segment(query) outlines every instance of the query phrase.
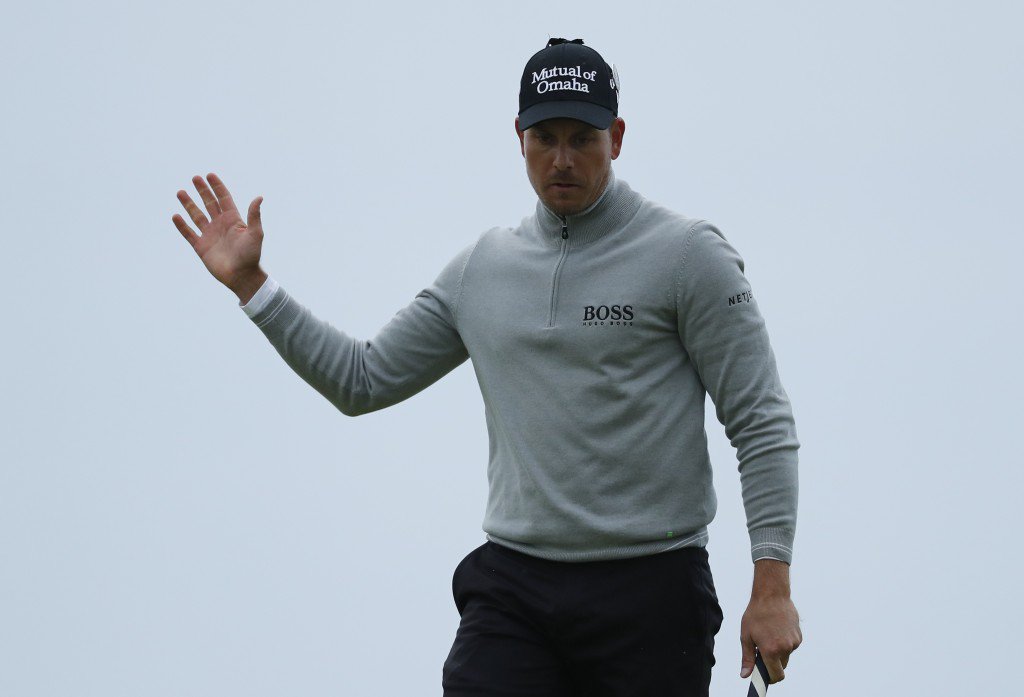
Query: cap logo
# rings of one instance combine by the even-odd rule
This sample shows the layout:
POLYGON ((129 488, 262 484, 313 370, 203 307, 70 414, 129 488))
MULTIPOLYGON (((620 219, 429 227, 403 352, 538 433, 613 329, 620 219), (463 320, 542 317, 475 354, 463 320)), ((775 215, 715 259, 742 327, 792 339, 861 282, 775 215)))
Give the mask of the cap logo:
POLYGON ((547 47, 537 52, 527 62, 520 77, 518 126, 524 131, 543 121, 558 118, 579 120, 597 129, 608 129, 618 114, 618 100, 619 80, 612 67, 593 49, 583 44, 582 40, 551 39, 547 47))
POLYGON ((539 72, 533 71, 531 84, 536 86, 536 93, 542 94, 552 91, 570 90, 579 92, 590 93, 589 85, 585 82, 581 82, 580 79, 595 83, 597 71, 582 71, 581 66, 577 65, 573 67, 556 67, 544 68, 539 72), (553 78, 571 77, 571 80, 562 80, 553 78))

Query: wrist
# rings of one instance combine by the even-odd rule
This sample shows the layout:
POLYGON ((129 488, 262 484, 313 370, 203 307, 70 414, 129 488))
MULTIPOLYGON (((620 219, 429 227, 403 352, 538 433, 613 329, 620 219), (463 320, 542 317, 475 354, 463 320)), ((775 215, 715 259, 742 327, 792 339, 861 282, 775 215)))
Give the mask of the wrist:
POLYGON ((258 266, 252 270, 239 275, 232 279, 231 283, 227 284, 230 290, 235 293, 239 300, 241 305, 246 305, 266 281, 268 277, 267 273, 258 266))
POLYGON ((766 558, 757 560, 754 564, 754 575, 751 595, 752 599, 782 598, 790 598, 790 586, 789 565, 782 561, 766 558))

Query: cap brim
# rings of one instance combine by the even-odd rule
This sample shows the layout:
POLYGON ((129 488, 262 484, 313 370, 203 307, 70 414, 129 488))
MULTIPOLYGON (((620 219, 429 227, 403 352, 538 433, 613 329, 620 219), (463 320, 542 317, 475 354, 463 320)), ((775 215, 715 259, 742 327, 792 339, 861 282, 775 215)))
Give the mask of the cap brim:
POLYGON ((587 102, 560 100, 541 103, 529 107, 519 114, 519 130, 524 131, 542 121, 555 118, 569 118, 582 121, 598 129, 603 130, 609 128, 616 116, 607 108, 587 102))

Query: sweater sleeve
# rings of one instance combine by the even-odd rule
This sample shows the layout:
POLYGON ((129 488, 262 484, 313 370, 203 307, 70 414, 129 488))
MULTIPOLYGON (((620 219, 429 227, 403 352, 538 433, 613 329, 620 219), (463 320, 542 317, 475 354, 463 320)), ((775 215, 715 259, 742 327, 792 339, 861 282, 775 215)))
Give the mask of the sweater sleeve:
POLYGON ((472 251, 472 245, 450 262, 432 285, 419 293, 410 304, 398 312, 372 340, 357 340, 316 317, 275 283, 267 288, 274 290, 254 314, 246 305, 252 320, 293 370, 344 414, 354 416, 378 410, 406 399, 435 382, 466 360, 468 354, 456 327, 456 316, 463 270, 472 251))
POLYGON ((790 403, 779 376, 763 318, 745 275, 743 259, 715 227, 702 220, 691 227, 686 238, 684 255, 678 277, 676 297, 680 338, 714 404, 717 417, 736 451, 753 561, 769 557, 791 563, 796 520, 798 491, 797 460, 798 442, 790 403))

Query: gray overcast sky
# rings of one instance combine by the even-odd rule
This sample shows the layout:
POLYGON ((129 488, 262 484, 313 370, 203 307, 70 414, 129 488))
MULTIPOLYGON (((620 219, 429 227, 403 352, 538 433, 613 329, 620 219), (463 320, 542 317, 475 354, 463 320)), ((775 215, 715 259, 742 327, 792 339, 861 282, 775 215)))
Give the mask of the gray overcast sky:
MULTIPOLYGON (((440 695, 440 670, 458 622, 449 583, 457 561, 481 542, 487 448, 482 403, 468 365, 401 406, 348 420, 291 372, 224 289, 209 276, 169 221, 192 174, 217 171, 241 202, 264 194, 264 267, 313 312, 357 336, 369 337, 485 228, 517 223, 534 205, 513 130, 519 73, 549 36, 583 37, 619 67, 627 132, 616 174, 651 199, 717 224, 745 258, 795 410, 801 442, 801 506, 792 576, 805 638, 777 695, 1001 694, 1017 686, 1023 620, 1019 553, 1021 456, 1012 438, 1022 424, 1019 282, 1024 105, 1020 4, 1011 2, 701 3, 424 3, 100 2, 38 2, 6 7, 0 29, 0 229, 6 286, 0 387, 0 693, 6 696, 440 695)), ((708 550, 725 614, 712 695, 740 695, 738 627, 749 593, 751 567, 733 452, 711 412, 709 426, 720 508, 708 550)))

